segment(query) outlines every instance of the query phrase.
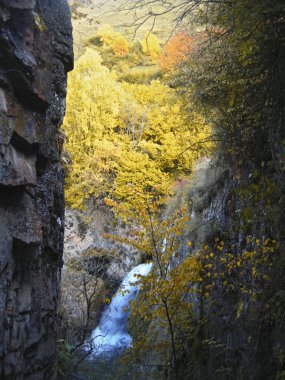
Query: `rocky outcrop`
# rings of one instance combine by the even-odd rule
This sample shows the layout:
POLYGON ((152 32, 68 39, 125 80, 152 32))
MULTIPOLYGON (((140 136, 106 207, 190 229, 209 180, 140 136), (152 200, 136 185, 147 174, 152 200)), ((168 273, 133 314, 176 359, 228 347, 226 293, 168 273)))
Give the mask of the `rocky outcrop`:
POLYGON ((66 0, 0 0, 0 209, 0 379, 55 379, 56 350, 55 327, 59 291, 60 271, 62 263, 64 216, 63 179, 63 170, 60 160, 62 138, 58 129, 62 121, 65 109, 66 74, 73 66, 71 28, 69 10, 66 0))
POLYGON ((92 257, 92 263, 91 267, 98 277, 102 277, 105 281, 111 284, 114 292, 117 289, 125 275, 134 267, 139 264, 142 258, 140 254, 133 248, 121 243, 118 243, 110 239, 104 238, 104 234, 116 234, 120 236, 127 234, 127 227, 116 221, 114 216, 110 210, 106 207, 101 207, 88 214, 74 209, 67 209, 65 215, 64 263, 67 264, 73 259, 83 259, 87 257, 92 257))

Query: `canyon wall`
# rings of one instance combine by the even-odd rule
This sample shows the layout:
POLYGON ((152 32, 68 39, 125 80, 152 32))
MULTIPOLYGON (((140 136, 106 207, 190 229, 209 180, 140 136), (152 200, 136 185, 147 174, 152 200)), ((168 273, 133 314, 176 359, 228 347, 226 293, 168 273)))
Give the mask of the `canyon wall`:
POLYGON ((73 67, 72 34, 69 9, 66 0, 0 0, 0 195, 0 379, 56 379, 56 340, 55 336, 63 244, 64 218, 64 204, 63 189, 64 175, 60 157, 63 138, 59 130, 65 111, 66 75, 73 67))

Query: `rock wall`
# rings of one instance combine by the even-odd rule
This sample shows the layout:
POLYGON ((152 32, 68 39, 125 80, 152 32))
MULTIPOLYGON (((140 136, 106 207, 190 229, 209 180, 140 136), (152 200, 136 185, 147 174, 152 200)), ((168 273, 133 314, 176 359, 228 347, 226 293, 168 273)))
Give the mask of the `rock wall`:
POLYGON ((114 216, 107 207, 101 207, 89 213, 71 209, 66 209, 65 218, 65 228, 64 251, 63 257, 65 265, 72 259, 80 258, 89 251, 89 255, 93 256, 93 261, 92 265, 93 269, 97 275, 102 277, 109 282, 114 283, 114 290, 116 290, 124 277, 130 270, 141 262, 141 255, 133 248, 123 244, 117 243, 113 240, 104 238, 104 233, 117 234, 124 237, 128 232, 125 226, 115 221, 114 216))
POLYGON ((59 292, 60 272, 62 264, 63 236, 64 225, 63 170, 60 160, 62 137, 58 129, 62 121, 65 109, 66 81, 66 73, 73 67, 72 44, 72 33, 69 10, 66 0, 0 0, 0 209, 0 379, 56 379, 56 344, 55 339, 56 317, 59 292))
MULTIPOLYGON (((266 202, 270 201, 272 195, 280 197, 278 208, 273 208, 271 203, 264 218, 264 203, 258 198, 254 204, 252 195, 248 190, 243 197, 244 187, 247 191, 257 178, 252 179, 253 168, 243 167, 237 175, 232 167, 219 165, 219 161, 203 159, 198 164, 191 180, 188 202, 189 210, 192 214, 185 232, 187 241, 191 240, 194 254, 198 251, 206 270, 200 272, 203 277, 203 287, 189 299, 193 306, 193 319, 189 318, 190 333, 183 334, 186 350, 177 345, 179 372, 178 379, 189 380, 280 380, 285 379, 285 318, 284 239, 284 198, 284 185, 272 193, 266 191, 266 202), (265 262, 262 253, 267 244, 266 240, 279 238, 280 243, 269 254, 265 262), (255 219, 244 218, 240 212, 249 198, 255 219), (252 251, 254 260, 240 260, 252 251), (230 253, 237 265, 231 267, 231 262, 228 258, 230 253), (277 222, 268 223, 272 216, 277 222), (223 243, 217 248, 216 239, 223 243), (246 238, 254 237, 253 242, 246 238), (262 240, 262 248, 258 248, 262 240)), ((141 366, 134 367, 135 378, 141 380, 164 379, 172 380, 177 378, 169 368, 169 358, 172 352, 165 349, 144 354, 139 358, 141 366)), ((130 329, 133 337, 138 338, 144 332, 151 331, 147 322, 135 318, 130 320, 130 329)), ((157 330, 156 343, 164 342, 167 336, 162 326, 157 330)), ((177 265, 184 261, 185 255, 182 248, 176 261, 177 265)), ((273 171, 268 172, 264 165, 261 179, 265 174, 274 176, 273 171)))
MULTIPOLYGON (((225 279, 236 285, 226 288, 219 279, 212 282, 209 298, 199 297, 198 316, 203 322, 197 333, 195 348, 191 354, 193 361, 185 371, 191 372, 191 376, 184 378, 204 380, 273 380, 285 378, 283 355, 285 346, 284 303, 284 277, 282 261, 282 253, 277 250, 264 266, 258 269, 266 276, 266 281, 256 280, 250 271, 246 274, 238 269, 226 275, 225 279), (197 374, 193 375, 194 366, 197 374)), ((258 201, 259 208, 253 204, 255 217, 257 216, 248 227, 240 215, 240 211, 244 206, 245 201, 237 190, 243 182, 249 188, 252 168, 244 168, 238 177, 231 168, 222 168, 214 164, 200 168, 197 172, 190 193, 192 204, 193 219, 190 224, 190 236, 198 247, 206 243, 213 248, 215 239, 221 237, 225 245, 224 252, 232 252, 237 255, 240 251, 253 250, 245 237, 249 236, 274 237, 278 236, 279 231, 274 224, 270 225, 263 215, 263 203, 258 201), (233 248, 232 242, 237 242, 237 248, 233 248)), ((278 212, 272 208, 272 212, 278 221, 278 212)), ((249 192, 248 198, 252 201, 252 196, 249 192)), ((261 263, 260 257, 254 263, 261 263)), ((279 227, 282 231, 284 223, 279 227)))

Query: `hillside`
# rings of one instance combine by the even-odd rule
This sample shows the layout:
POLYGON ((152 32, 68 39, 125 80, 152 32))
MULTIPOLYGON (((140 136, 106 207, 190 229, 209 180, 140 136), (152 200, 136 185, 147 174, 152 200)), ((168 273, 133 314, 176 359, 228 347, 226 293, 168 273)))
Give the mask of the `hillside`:
MULTIPOLYGON (((129 40, 139 40, 143 38, 146 32, 152 31, 164 44, 171 35, 176 24, 174 20, 175 16, 170 13, 160 16, 153 25, 153 18, 145 19, 144 15, 146 13, 144 8, 138 10, 135 15, 133 11, 125 11, 126 3, 124 0, 100 0, 76 1, 70 0, 71 6, 75 54, 82 51, 84 40, 96 34, 97 30, 104 25, 111 25, 117 31, 125 36, 129 40), (141 25, 138 29, 139 23, 141 25), (140 19, 137 21, 134 19, 140 19)), ((158 4, 154 6, 154 10, 158 11, 163 8, 158 4)))

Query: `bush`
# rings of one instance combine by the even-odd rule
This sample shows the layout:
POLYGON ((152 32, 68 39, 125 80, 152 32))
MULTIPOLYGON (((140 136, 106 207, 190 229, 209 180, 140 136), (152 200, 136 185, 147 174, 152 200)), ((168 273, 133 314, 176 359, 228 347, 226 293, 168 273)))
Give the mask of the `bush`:
POLYGON ((112 45, 113 53, 116 55, 120 56, 124 56, 128 55, 129 51, 129 44, 127 40, 122 36, 118 36, 114 41, 112 45))

